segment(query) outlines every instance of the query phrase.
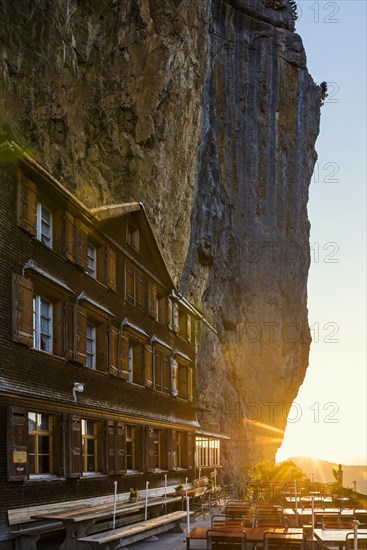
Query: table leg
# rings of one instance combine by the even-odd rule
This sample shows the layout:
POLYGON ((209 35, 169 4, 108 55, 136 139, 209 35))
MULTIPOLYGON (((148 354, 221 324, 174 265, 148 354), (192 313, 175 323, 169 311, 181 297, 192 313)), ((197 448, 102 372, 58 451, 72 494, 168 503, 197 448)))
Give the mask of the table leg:
POLYGON ((60 546, 59 550, 87 550, 89 547, 87 543, 80 542, 76 539, 87 536, 89 530, 94 523, 94 520, 88 520, 78 524, 74 522, 64 521, 65 528, 66 532, 66 536, 64 541, 60 546))

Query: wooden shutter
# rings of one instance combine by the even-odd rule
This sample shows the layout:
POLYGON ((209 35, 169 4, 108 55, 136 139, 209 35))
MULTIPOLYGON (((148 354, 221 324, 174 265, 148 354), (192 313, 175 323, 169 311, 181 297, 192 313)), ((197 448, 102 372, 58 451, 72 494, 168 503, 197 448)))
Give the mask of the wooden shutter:
POLYGON ((59 254, 63 254, 64 250, 64 234, 63 227, 64 215, 64 211, 60 209, 53 211, 52 215, 53 235, 53 250, 59 254))
POLYGON ((171 361, 171 395, 175 397, 176 396, 178 395, 178 364, 176 360, 177 359, 172 358, 171 361))
POLYGON ((192 339, 192 326, 191 317, 188 313, 187 315, 186 324, 187 339, 190 343, 192 339))
POLYGON ((191 433, 187 433, 187 468, 190 469, 194 468, 194 464, 195 446, 195 435, 191 433))
POLYGON ((69 453, 68 468, 68 477, 80 477, 82 470, 82 446, 81 423, 81 418, 75 415, 69 415, 68 430, 68 449, 69 453))
POLYGON ((134 303, 135 299, 135 277, 133 268, 128 264, 126 264, 126 299, 131 302, 134 303))
POLYGON ((19 275, 13 275, 13 327, 13 340, 22 344, 32 347, 33 345, 33 284, 31 280, 19 275))
POLYGON ((125 423, 118 421, 114 424, 116 425, 115 430, 116 431, 115 444, 116 474, 122 474, 126 473, 126 434, 125 423))
POLYGON ((153 472, 155 468, 154 461, 154 428, 146 425, 145 430, 145 472, 153 472))
POLYGON ((111 290, 116 291, 116 282, 117 260, 117 256, 115 250, 110 247, 106 247, 106 269, 105 267, 106 278, 105 283, 111 290))
POLYGON ((160 297, 158 301, 158 321, 162 324, 166 324, 167 320, 166 313, 166 297, 160 297))
POLYGON ((63 326, 64 334, 64 355, 67 359, 72 360, 76 357, 75 343, 75 333, 76 329, 75 324, 75 319, 74 315, 75 311, 75 305, 68 302, 64 302, 64 328, 63 326))
POLYGON ((53 341, 53 354, 58 356, 62 356, 64 352, 63 336, 64 334, 64 314, 63 305, 64 305, 62 301, 57 301, 53 303, 53 325, 52 329, 53 341))
POLYGON ((125 459, 126 455, 126 447, 125 426, 124 422, 109 420, 106 423, 106 435, 105 444, 107 451, 107 466, 106 470, 109 475, 126 474, 126 463, 125 459))
POLYGON ((109 419, 106 423, 106 439, 107 461, 107 473, 110 475, 116 475, 116 460, 115 437, 115 421, 109 419))
POLYGON ((169 328, 172 329, 173 329, 173 322, 172 324, 173 318, 173 309, 171 297, 170 299, 168 296, 167 301, 167 323, 169 328))
POLYGON ((148 388, 152 388, 153 384, 153 353, 152 346, 147 344, 146 344, 144 349, 145 359, 145 386, 148 388))
POLYGON ((188 369, 188 399, 189 401, 193 401, 193 370, 190 366, 188 369))
POLYGON ((63 222, 63 253, 65 257, 70 261, 75 263, 76 259, 75 252, 75 221, 73 216, 69 212, 65 212, 63 222))
POLYGON ((82 270, 87 270, 88 260, 87 261, 88 239, 88 234, 86 228, 77 218, 75 226, 76 231, 75 234, 75 255, 76 263, 84 269, 82 270))
POLYGON ((180 331, 179 330, 179 308, 178 304, 174 302, 172 305, 172 316, 173 330, 176 332, 180 331))
POLYGON ((17 217, 18 225, 36 237, 37 204, 37 188, 35 183, 27 178, 22 174, 18 185, 17 208, 17 217))
POLYGON ((8 450, 7 455, 8 469, 7 467, 8 479, 10 481, 24 481, 27 477, 27 461, 28 425, 28 415, 25 408, 14 406, 10 406, 8 409, 7 436, 8 450))
POLYGON ((115 327, 111 326, 108 330, 108 363, 109 373, 117 377, 119 368, 118 365, 118 347, 119 331, 115 327))
POLYGON ((168 457, 168 462, 167 466, 169 470, 173 470, 177 469, 177 431, 172 429, 168 431, 167 453, 168 457))
POLYGON ((129 376, 129 338, 120 333, 119 335, 118 354, 119 355, 118 362, 118 376, 124 380, 128 380, 129 376))
POLYGON ((153 283, 149 282, 149 288, 148 286, 149 294, 149 314, 155 321, 157 318, 157 299, 158 301, 157 294, 157 288, 153 283))
POLYGON ((79 305, 76 308, 76 323, 75 327, 76 331, 75 337, 76 345, 76 360, 84 365, 86 364, 86 353, 87 331, 87 316, 86 309, 79 305))

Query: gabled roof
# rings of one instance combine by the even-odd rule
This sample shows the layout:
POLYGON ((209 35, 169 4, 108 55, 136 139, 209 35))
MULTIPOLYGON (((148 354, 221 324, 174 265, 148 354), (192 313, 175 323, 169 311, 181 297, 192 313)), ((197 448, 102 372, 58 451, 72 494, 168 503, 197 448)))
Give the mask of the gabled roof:
POLYGON ((153 230, 148 218, 143 204, 138 202, 125 203, 108 205, 96 208, 89 209, 89 213, 93 216, 99 230, 111 238, 111 234, 108 233, 108 225, 110 221, 130 215, 130 218, 136 219, 137 223, 141 230, 144 239, 147 243, 150 255, 161 275, 163 274, 164 282, 171 291, 175 291, 175 285, 168 270, 159 245, 157 241, 153 230))
POLYGON ((125 203, 114 205, 108 205, 90 209, 90 211, 99 221, 118 217, 124 215, 130 212, 139 211, 141 207, 141 204, 137 202, 132 202, 130 203, 125 203))

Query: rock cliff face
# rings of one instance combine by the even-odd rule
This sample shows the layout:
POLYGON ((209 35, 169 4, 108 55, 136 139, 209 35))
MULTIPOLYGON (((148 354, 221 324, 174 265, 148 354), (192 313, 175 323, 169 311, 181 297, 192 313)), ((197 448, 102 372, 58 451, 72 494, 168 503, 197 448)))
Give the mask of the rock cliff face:
POLYGON ((198 396, 203 420, 216 431, 224 430, 232 436, 226 463, 228 472, 234 473, 261 458, 273 457, 286 422, 286 409, 296 395, 307 368, 310 337, 307 320, 307 275, 309 264, 309 225, 307 217, 308 187, 316 157, 314 145, 319 129, 320 91, 307 72, 305 54, 300 37, 294 32, 291 6, 284 0, 43 0, 11 2, 0 0, 1 37, 1 117, 12 129, 19 141, 37 151, 43 165, 89 206, 135 199, 144 203, 171 271, 183 290, 205 313, 219 334, 203 328, 198 361, 198 396))

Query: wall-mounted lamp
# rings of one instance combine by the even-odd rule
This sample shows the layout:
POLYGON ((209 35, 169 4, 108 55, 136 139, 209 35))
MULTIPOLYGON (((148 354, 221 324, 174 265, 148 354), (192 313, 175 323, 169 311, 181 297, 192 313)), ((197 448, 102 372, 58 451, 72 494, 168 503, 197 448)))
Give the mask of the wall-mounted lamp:
POLYGON ((74 382, 73 388, 72 392, 73 392, 74 401, 76 402, 77 401, 76 392, 81 393, 84 391, 84 383, 74 382))

